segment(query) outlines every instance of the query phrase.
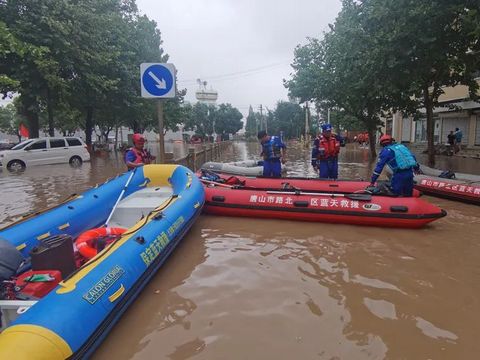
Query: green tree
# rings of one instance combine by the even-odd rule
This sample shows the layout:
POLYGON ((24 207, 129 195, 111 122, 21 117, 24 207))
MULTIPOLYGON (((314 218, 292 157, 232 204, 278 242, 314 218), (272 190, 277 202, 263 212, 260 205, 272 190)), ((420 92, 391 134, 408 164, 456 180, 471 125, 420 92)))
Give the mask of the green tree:
POLYGON ((25 44, 20 48, 15 48, 4 61, 5 68, 0 71, 10 78, 15 80, 17 84, 13 89, 20 93, 21 110, 28 120, 32 137, 38 136, 39 126, 39 115, 42 110, 46 111, 48 115, 49 132, 52 136, 54 129, 53 118, 54 106, 58 102, 59 94, 66 88, 66 80, 62 75, 62 69, 59 60, 63 58, 64 50, 70 45, 64 35, 64 20, 63 22, 66 1, 46 0, 37 1, 29 0, 13 0, 0 3, 0 14, 13 38, 18 39, 17 43, 25 44))
POLYGON ((475 99, 478 88, 474 73, 480 68, 479 45, 480 39, 478 25, 480 6, 479 1, 461 0, 428 0, 416 2, 405 0, 374 0, 362 2, 361 8, 364 26, 375 45, 372 54, 375 70, 374 75, 381 75, 384 82, 391 84, 389 95, 393 100, 394 108, 411 112, 423 108, 426 113, 427 123, 428 157, 429 165, 433 166, 435 161, 434 150, 434 129, 433 108, 437 106, 439 97, 443 92, 444 87, 463 84, 469 87, 471 97, 475 99))
MULTIPOLYGON (((324 106, 338 108, 364 124, 370 135, 374 140, 375 130, 380 123, 379 115, 384 111, 400 110, 411 114, 422 108, 426 109, 430 165, 434 163, 433 124, 433 109, 438 103, 438 98, 443 92, 443 87, 463 84, 469 86, 471 97, 475 96, 478 87, 473 74, 479 67, 478 13, 480 5, 477 1, 445 0, 429 0, 418 2, 407 0, 364 0, 358 1, 344 0, 342 10, 323 40, 311 39, 307 45, 295 49, 294 73, 293 78, 285 83, 291 94, 304 100, 313 99, 324 106)), ((370 141, 371 153, 375 154, 374 141, 370 141)))
MULTIPOLYGON (((381 76, 372 76, 375 69, 371 59, 371 52, 374 45, 369 35, 365 30, 361 21, 360 5, 352 0, 344 0, 341 12, 322 41, 315 39, 310 39, 307 45, 296 48, 293 67, 295 71, 293 78, 285 83, 292 96, 299 97, 302 101, 313 99, 319 108, 337 108, 349 115, 350 119, 358 119, 368 131, 371 139, 375 138, 376 128, 381 124, 379 116, 383 108, 388 105, 384 93, 384 84, 381 80, 381 76)), ((370 151, 372 156, 376 156, 375 140, 370 142, 370 151)))
POLYGON ((298 138, 303 133, 304 125, 304 115, 303 110, 298 104, 285 101, 279 101, 273 113, 273 121, 268 122, 268 134, 279 134, 283 132, 285 138, 298 138))
POLYGON ((239 110, 230 104, 220 104, 217 109, 215 113, 215 129, 216 133, 221 134, 234 134, 243 128, 243 122, 240 120, 244 117, 239 110))
POLYGON ((198 102, 192 106, 191 118, 186 119, 185 130, 190 130, 195 131, 195 133, 204 137, 213 133, 213 116, 210 111, 214 109, 212 109, 206 104, 198 102))
POLYGON ((10 135, 14 135, 18 137, 19 143, 21 140, 21 136, 19 133, 19 129, 20 125, 24 120, 21 116, 17 114, 17 111, 14 104, 10 103, 3 107, 0 107, 0 131, 10 135))

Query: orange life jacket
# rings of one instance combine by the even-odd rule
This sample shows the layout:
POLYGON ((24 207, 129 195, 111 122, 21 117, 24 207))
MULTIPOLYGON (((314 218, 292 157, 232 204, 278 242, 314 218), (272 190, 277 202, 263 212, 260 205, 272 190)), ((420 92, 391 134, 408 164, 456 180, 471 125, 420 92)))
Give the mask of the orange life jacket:
POLYGON ((340 142, 336 139, 335 135, 332 134, 328 139, 322 135, 316 139, 315 144, 317 147, 317 160, 323 160, 336 157, 338 156, 340 149, 340 142))
MULTIPOLYGON (((133 163, 137 164, 141 163, 146 164, 150 164, 151 160, 150 161, 150 156, 146 150, 145 149, 141 150, 136 149, 138 148, 133 147, 129 149, 128 149, 126 153, 125 154, 125 163, 127 163, 126 154, 132 150, 136 157, 133 163)), ((130 171, 133 167, 127 165, 130 171)))

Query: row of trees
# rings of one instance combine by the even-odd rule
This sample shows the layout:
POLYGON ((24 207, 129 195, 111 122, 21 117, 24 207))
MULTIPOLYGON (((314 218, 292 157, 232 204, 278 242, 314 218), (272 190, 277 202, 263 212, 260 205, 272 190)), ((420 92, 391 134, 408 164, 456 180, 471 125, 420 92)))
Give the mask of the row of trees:
POLYGON ((274 110, 267 109, 265 114, 259 112, 255 112, 250 105, 248 117, 246 119, 246 124, 245 129, 247 138, 256 138, 258 131, 267 129, 270 134, 280 134, 282 131, 285 138, 299 138, 304 133, 305 125, 305 110, 297 103, 285 101, 278 101, 274 110))
POLYGON ((242 120, 243 116, 239 110, 230 104, 221 104, 217 106, 204 104, 205 103, 197 103, 194 105, 186 104, 183 108, 184 116, 183 120, 184 130, 193 130, 197 134, 203 137, 214 134, 234 134, 243 128, 243 124, 242 120))
POLYGON ((333 109, 328 116, 326 109, 319 108, 311 112, 309 107, 302 107, 297 103, 289 101, 279 101, 273 111, 266 109, 266 113, 255 112, 250 105, 245 128, 247 138, 256 138, 257 131, 267 129, 270 134, 280 134, 281 131, 286 139, 299 138, 305 133, 305 128, 306 124, 305 119, 307 116, 308 130, 309 135, 314 136, 318 133, 320 124, 325 122, 329 115, 330 122, 338 132, 344 129, 355 130, 362 130, 362 125, 355 118, 343 111, 333 109))
MULTIPOLYGON (((319 108, 335 108, 363 125, 373 140, 382 115, 399 110, 407 114, 427 117, 429 164, 434 164, 434 135, 433 108, 437 105, 443 87, 463 84, 469 87, 471 99, 477 97, 478 83, 474 80, 480 67, 480 2, 476 0, 344 0, 342 9, 335 22, 324 35, 323 39, 309 39, 308 43, 295 49, 292 78, 284 83, 291 95, 304 101, 313 100, 319 108), (424 116, 418 113, 423 108, 424 116)), ((375 141, 371 141, 371 154, 375 156, 375 141)))
MULTIPOLYGON (((137 132, 156 129, 156 112, 154 103, 140 97, 139 84, 139 65, 143 62, 166 62, 168 58, 161 46, 162 40, 156 23, 144 15, 140 15, 135 0, 9 0, 0 2, 0 93, 5 94, 16 92, 20 94, 15 104, 17 112, 24 119, 32 137, 38 137, 39 131, 43 126, 52 137, 56 128, 66 134, 80 127, 86 134, 86 142, 90 145, 92 130, 96 124, 105 136, 116 126, 128 126, 137 132)), ((176 130, 190 109, 185 109, 182 103, 187 90, 179 90, 176 99, 167 101, 165 105, 165 129, 176 130)))
MULTIPOLYGON (((242 113, 236 108, 229 104, 221 104, 217 106, 198 103, 192 105, 188 103, 179 107, 173 111, 166 110, 167 114, 176 118, 170 118, 170 123, 176 127, 182 125, 184 131, 193 131, 202 137, 210 136, 215 133, 218 134, 234 134, 243 128, 242 113)), ((0 131, 8 134, 18 136, 20 141, 19 128, 24 119, 18 112, 14 104, 9 104, 0 108, 0 131)), ((64 136, 72 135, 81 124, 72 119, 62 119, 66 122, 67 120, 72 126, 72 130, 62 130, 64 136)), ((102 130, 102 134, 106 141, 108 137, 108 133, 112 128, 102 130)), ((152 130, 157 123, 153 116, 150 126, 152 130)), ((41 116, 40 124, 48 125, 45 119, 41 116)), ((129 125, 133 130, 136 125, 132 123, 129 125)), ((171 106, 170 102, 165 106, 171 106)), ((143 124, 149 124, 144 121, 143 124)))

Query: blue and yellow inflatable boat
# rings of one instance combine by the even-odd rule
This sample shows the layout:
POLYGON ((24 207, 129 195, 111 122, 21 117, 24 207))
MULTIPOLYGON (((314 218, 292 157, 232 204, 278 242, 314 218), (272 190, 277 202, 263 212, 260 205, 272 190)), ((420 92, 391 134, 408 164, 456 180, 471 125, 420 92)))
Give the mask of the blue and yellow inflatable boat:
POLYGON ((107 247, 63 281, 52 291, 19 317, 5 330, 0 334, 0 359, 56 359, 88 357, 105 337, 111 328, 176 246, 201 212, 204 201, 204 190, 197 178, 188 168, 176 165, 147 165, 137 169, 133 175, 130 171, 56 207, 19 221, 0 231, 0 238, 11 242, 26 258, 30 250, 43 239, 58 234, 69 234, 74 238, 86 230, 104 225, 113 209, 115 208, 107 226, 128 228, 120 238, 107 247), (126 190, 120 202, 115 206, 122 190, 126 190))

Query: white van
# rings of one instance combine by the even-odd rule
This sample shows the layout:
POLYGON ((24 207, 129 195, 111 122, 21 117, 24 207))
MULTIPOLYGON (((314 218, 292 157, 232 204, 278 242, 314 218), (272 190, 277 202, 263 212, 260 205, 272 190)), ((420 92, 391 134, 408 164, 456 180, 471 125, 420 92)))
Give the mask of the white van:
POLYGON ((27 140, 18 144, 9 150, 0 151, 0 167, 5 167, 10 170, 21 170, 28 166, 64 163, 69 163, 74 166, 79 166, 84 162, 90 160, 90 155, 84 142, 79 137, 58 137, 54 138, 36 138, 27 140))

